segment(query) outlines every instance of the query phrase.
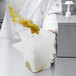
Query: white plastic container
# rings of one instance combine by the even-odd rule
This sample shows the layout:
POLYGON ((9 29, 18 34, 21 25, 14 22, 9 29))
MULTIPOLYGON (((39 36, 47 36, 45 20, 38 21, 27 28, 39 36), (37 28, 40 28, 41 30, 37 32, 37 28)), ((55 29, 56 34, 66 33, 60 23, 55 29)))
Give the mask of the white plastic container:
POLYGON ((48 31, 42 30, 39 31, 41 32, 37 35, 38 34, 31 34, 30 30, 26 31, 24 31, 20 32, 20 34, 22 42, 24 54, 24 61, 26 66, 33 72, 38 72, 50 67, 51 65, 51 51, 53 48, 53 47, 55 36, 54 34, 48 31))

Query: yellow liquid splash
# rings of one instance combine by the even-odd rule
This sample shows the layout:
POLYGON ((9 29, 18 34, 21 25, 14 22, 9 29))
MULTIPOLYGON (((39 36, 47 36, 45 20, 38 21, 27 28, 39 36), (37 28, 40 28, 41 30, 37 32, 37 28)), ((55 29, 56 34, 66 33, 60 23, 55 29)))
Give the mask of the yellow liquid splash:
POLYGON ((22 16, 15 12, 15 9, 11 7, 11 4, 10 6, 8 2, 8 5, 11 17, 12 17, 12 21, 15 23, 20 24, 25 27, 30 28, 32 34, 37 33, 35 34, 39 34, 40 29, 38 25, 34 24, 34 22, 32 20, 24 19, 22 16))

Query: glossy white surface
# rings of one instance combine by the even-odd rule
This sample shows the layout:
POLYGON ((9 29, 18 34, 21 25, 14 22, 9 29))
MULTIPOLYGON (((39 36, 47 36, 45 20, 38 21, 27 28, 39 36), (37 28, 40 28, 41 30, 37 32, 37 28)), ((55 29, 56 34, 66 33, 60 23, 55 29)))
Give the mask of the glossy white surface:
MULTIPOLYGON (((0 76, 27 76, 25 75, 30 76, 46 76, 48 73, 48 76, 50 76, 52 73, 51 68, 45 70, 39 73, 35 74, 33 73, 29 70, 28 70, 24 64, 24 58, 22 53, 16 49, 17 47, 15 48, 10 46, 7 46, 7 44, 11 44, 10 43, 10 41, 2 39, 0 39, 0 44, 3 46, 0 46, 0 76), (6 44, 5 45, 5 42, 8 43, 6 44), (1 43, 2 41, 2 45, 1 43), (3 48, 4 47, 6 48, 3 48)), ((16 45, 19 46, 17 45, 21 46, 19 44, 16 45)), ((20 51, 20 46, 19 48, 20 51)))
MULTIPOLYGON (((76 58, 56 58, 55 65, 50 68, 47 69, 41 72, 34 74, 36 73, 33 73, 25 67, 24 62, 24 58, 21 52, 16 49, 17 48, 11 48, 13 47, 9 48, 8 47, 9 50, 5 53, 4 54, 2 49, 1 51, 1 47, 0 46, 0 76, 74 76, 76 75, 76 58), (2 70, 6 64, 6 66, 7 66, 3 72, 3 75, 2 74, 2 70), (2 52, 3 54, 3 55, 2 57, 2 52), (3 63, 4 62, 6 63, 3 63)), ((19 47, 22 47, 20 45, 20 43, 18 43, 19 47)), ((19 48, 17 49, 21 50, 19 48)), ((1 39, 0 41, 2 41, 1 39)))

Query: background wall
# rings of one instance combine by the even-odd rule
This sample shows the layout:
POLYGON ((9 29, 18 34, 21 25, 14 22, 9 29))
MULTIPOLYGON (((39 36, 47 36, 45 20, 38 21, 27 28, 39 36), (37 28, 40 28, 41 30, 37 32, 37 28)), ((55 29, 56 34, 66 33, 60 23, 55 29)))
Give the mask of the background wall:
MULTIPOLYGON (((4 15, 4 9, 5 11, 4 6, 5 8, 4 0, 0 0, 0 19, 3 19, 4 15)), ((76 5, 76 0, 72 0, 73 2, 75 2, 75 5, 72 5, 71 7, 71 11, 73 15, 76 14, 76 5)), ((66 0, 63 0, 62 1, 62 10, 63 16, 65 14, 67 7, 68 6, 64 5, 64 3, 66 0)), ((71 0, 67 0, 68 1, 71 1, 71 0)))
POLYGON ((62 8, 63 16, 67 10, 67 6, 63 3, 65 3, 65 1, 73 1, 75 4, 75 5, 71 5, 71 9, 70 9, 72 13, 72 15, 76 15, 76 11, 75 8, 76 10, 76 0, 66 0, 62 0, 62 8))
POLYGON ((5 7, 4 0, 0 0, 0 19, 3 19, 4 15, 4 14, 5 8, 4 10, 5 7))

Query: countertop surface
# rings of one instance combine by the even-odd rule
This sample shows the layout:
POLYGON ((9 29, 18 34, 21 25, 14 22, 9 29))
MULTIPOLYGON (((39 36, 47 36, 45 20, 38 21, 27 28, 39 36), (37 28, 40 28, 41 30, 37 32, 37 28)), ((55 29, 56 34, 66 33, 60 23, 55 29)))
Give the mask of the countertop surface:
MULTIPOLYGON (((4 76, 75 76, 76 74, 76 58, 57 58, 56 56, 55 64, 53 65, 49 68, 41 72, 37 73, 33 73, 29 70, 28 70, 24 64, 24 59, 23 55, 21 51, 21 45, 20 44, 22 43, 18 43, 18 44, 13 45, 13 47, 7 46, 5 46, 9 48, 7 48, 4 50, 3 51, 0 47, 0 66, 1 67, 3 68, 1 70, 1 68, 0 69, 1 71, 3 69, 4 69, 6 70, 3 70, 5 72, 4 76), (2 65, 1 63, 2 61, 2 65), (4 66, 5 64, 5 68, 4 66)), ((1 45, 2 39, 0 39, 0 40, 1 41, 0 43, 1 45)), ((4 42, 7 41, 6 42, 9 40, 6 41, 7 40, 3 40, 4 42)))
POLYGON ((59 15, 57 16, 58 22, 59 23, 76 23, 76 15, 71 15, 70 17, 66 17, 63 15, 59 15))

